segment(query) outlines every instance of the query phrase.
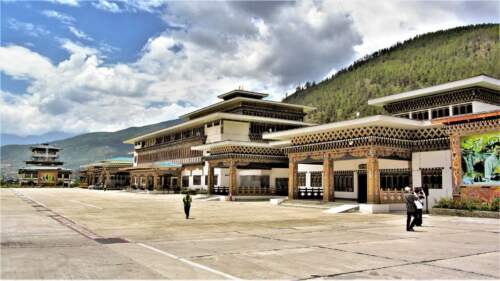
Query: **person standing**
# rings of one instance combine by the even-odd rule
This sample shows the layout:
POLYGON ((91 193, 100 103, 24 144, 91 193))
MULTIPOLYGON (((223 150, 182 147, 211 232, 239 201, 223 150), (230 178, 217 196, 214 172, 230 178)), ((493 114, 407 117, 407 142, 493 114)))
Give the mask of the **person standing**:
POLYGON ((418 199, 413 192, 411 188, 407 186, 406 188, 405 186, 405 200, 406 204, 407 212, 406 231, 414 231, 413 227, 415 226, 416 220, 416 208, 415 201, 418 199), (413 216, 413 221, 412 219, 413 216))
POLYGON ((184 198, 183 197, 184 210, 186 217, 186 219, 189 219, 190 208, 191 206, 192 199, 189 194, 188 192, 184 198))
POLYGON ((417 199, 419 203, 416 202, 416 216, 415 221, 416 219, 415 226, 421 227, 422 226, 423 220, 423 207, 426 195, 421 187, 417 187, 416 189, 415 187, 415 195, 416 195, 418 199, 417 199))

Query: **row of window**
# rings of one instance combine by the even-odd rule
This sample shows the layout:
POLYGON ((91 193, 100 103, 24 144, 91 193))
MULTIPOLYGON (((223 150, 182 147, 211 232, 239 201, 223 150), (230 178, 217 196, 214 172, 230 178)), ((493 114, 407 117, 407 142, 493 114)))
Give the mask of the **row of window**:
MULTIPOLYGON (((381 189, 402 189, 407 186, 411 186, 411 175, 410 171, 397 173, 398 172, 385 172, 381 171, 380 176, 380 185, 381 189)), ((422 187, 430 189, 442 189, 442 169, 422 169, 422 187)), ((354 192, 354 171, 344 171, 337 174, 334 173, 334 186, 336 191, 345 192, 354 192)), ((322 172, 311 172, 311 187, 322 187, 322 172)), ((298 186, 306 186, 306 172, 302 172, 297 174, 298 186)))
POLYGON ((175 133, 166 135, 159 137, 154 138, 145 140, 144 142, 138 142, 134 144, 137 146, 141 145, 141 148, 146 147, 151 147, 151 146, 164 144, 194 137, 199 137, 204 135, 204 127, 199 127, 175 133))
POLYGON ((201 151, 191 150, 190 146, 186 147, 180 148, 175 148, 167 150, 159 151, 151 153, 139 153, 138 157, 138 161, 141 163, 175 159, 188 158, 201 157, 204 153, 201 151))
POLYGON ((436 169, 422 169, 421 174, 422 183, 422 187, 424 190, 431 189, 442 189, 442 169, 438 168, 436 169))
MULTIPOLYGON (((201 180, 202 176, 200 175, 194 175, 193 178, 193 185, 196 186, 202 185, 201 180)), ((182 176, 182 187, 189 187, 189 176, 182 176)), ((214 175, 213 178, 214 183, 217 183, 218 181, 218 175, 214 175)), ((208 184, 208 175, 205 175, 205 185, 208 184)))
MULTIPOLYGON (((469 114, 473 112, 473 108, 472 103, 463 104, 457 105, 452 106, 452 114, 455 115, 469 114)), ((431 118, 432 119, 450 116, 450 107, 441 107, 439 108, 435 108, 430 110, 431 118)), ((411 119, 418 120, 429 120, 429 110, 424 110, 411 113, 411 119)), ((410 119, 410 113, 400 114, 395 116, 410 119)))
POLYGON ((284 108, 274 108, 276 109, 271 108, 265 109, 259 106, 254 106, 246 105, 232 110, 228 112, 232 113, 246 115, 272 118, 290 120, 299 121, 303 121, 303 112, 287 112, 282 109, 284 108))
POLYGON ((405 187, 411 185, 411 172, 409 171, 407 172, 399 172, 401 173, 393 172, 381 172, 380 177, 380 188, 383 189, 397 189, 401 190, 405 187))

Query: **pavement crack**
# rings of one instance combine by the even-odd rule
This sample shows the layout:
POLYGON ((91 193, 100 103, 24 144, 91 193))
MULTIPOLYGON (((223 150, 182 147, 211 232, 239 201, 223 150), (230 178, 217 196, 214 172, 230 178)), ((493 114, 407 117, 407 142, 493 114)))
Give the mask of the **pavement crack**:
MULTIPOLYGON (((428 260, 413 262, 408 262, 405 260, 401 260, 406 262, 406 263, 394 265, 378 267, 367 269, 338 273, 334 274, 318 275, 314 274, 309 277, 300 279, 298 280, 307 280, 319 278, 330 278, 350 274, 354 273, 358 273, 370 271, 397 267, 409 265, 420 265, 433 266, 449 270, 475 274, 478 275, 497 279, 498 277, 480 273, 469 271, 454 268, 446 267, 430 264, 427 263, 431 262, 458 258, 465 257, 474 256, 484 254, 497 252, 499 251, 488 251, 490 252, 476 253, 477 254, 464 255, 455 257, 438 259, 428 260)), ((375 255, 368 255, 369 256, 380 257, 375 255)), ((344 251, 347 252, 356 253, 349 251, 344 251)), ((338 250, 333 248, 332 248, 334 250, 338 250)), ((367 255, 369 254, 364 254, 367 255)))

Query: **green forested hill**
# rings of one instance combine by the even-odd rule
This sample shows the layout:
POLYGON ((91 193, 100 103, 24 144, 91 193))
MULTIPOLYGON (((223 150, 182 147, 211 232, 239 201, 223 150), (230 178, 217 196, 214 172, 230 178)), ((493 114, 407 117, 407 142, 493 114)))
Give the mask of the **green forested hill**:
POLYGON ((389 48, 381 50, 358 61, 329 78, 317 84, 309 82, 298 88, 296 92, 284 99, 284 102, 314 106, 318 108, 317 112, 308 117, 310 121, 324 123, 353 118, 358 110, 362 116, 383 113, 383 109, 366 105, 368 99, 370 99, 456 80, 467 78, 481 74, 485 74, 500 79, 500 54, 499 33, 500 24, 487 24, 461 27, 421 35, 389 48))
MULTIPOLYGON (((114 132, 101 132, 89 133, 58 141, 50 142, 63 149, 61 152, 61 160, 65 162, 65 167, 70 168, 76 171, 82 165, 109 158, 120 156, 132 156, 127 154, 133 150, 132 145, 122 143, 124 140, 164 128, 178 124, 182 121, 178 119, 140 127, 132 127, 122 130, 114 132)), ((24 166, 24 162, 30 158, 30 154, 29 145, 5 145, 0 148, 2 169, 1 170, 2 175, 15 175, 20 167, 24 166)))

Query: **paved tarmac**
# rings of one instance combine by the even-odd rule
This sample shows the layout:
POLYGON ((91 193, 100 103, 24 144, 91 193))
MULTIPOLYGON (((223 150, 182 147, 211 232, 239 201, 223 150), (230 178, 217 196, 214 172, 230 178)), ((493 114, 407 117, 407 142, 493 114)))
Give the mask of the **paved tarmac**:
POLYGON ((332 279, 500 279, 500 221, 495 219, 431 216, 424 219, 424 225, 415 232, 405 232, 405 217, 401 214, 367 215, 357 213, 327 214, 320 209, 274 206, 264 202, 219 202, 194 200, 192 206, 192 219, 184 219, 181 198, 176 195, 135 194, 119 191, 107 191, 76 189, 1 189, 0 227, 1 231, 1 279, 313 279, 317 278, 332 279))

